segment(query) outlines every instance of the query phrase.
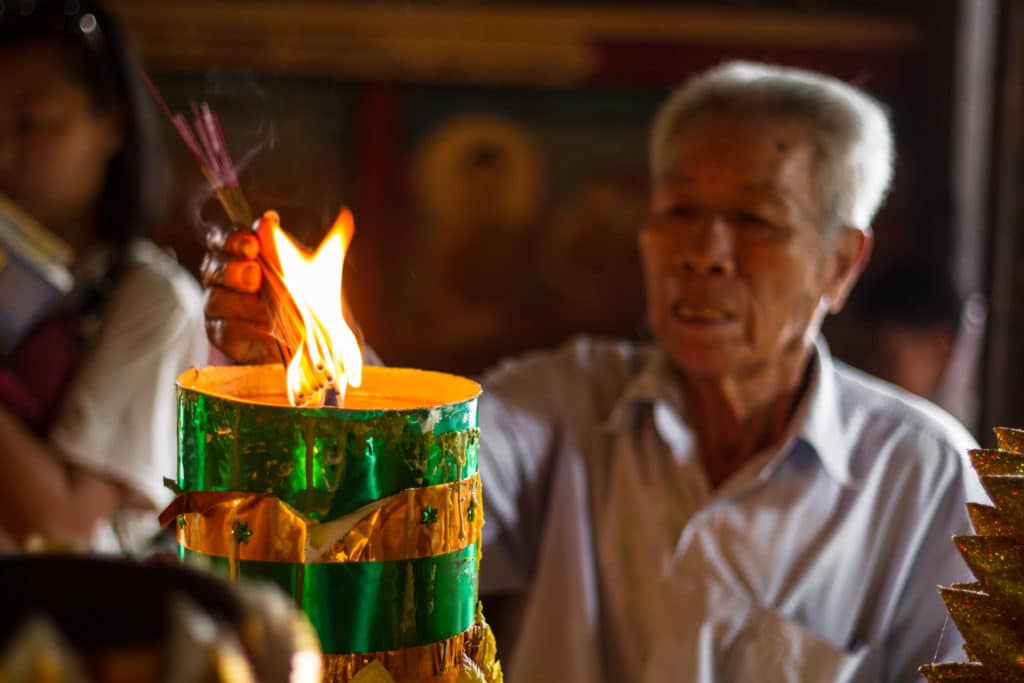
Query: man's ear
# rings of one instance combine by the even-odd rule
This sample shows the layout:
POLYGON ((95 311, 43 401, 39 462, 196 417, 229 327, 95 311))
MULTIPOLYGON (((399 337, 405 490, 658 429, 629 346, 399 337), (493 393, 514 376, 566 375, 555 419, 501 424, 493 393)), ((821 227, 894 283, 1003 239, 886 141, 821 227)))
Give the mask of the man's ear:
POLYGON ((834 314, 840 311, 857 280, 869 261, 873 245, 873 239, 869 232, 850 227, 842 226, 833 238, 831 244, 826 285, 823 295, 827 302, 829 312, 834 314))

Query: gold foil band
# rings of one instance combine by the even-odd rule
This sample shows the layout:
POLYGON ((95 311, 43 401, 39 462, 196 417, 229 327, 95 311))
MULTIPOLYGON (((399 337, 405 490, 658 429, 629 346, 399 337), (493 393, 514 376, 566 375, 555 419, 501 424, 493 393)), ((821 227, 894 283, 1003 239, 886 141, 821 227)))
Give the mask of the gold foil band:
POLYGON ((339 519, 321 523, 307 517, 273 495, 234 491, 203 491, 182 493, 160 516, 165 524, 178 517, 178 543, 191 551, 239 560, 299 563, 376 562, 428 557, 463 549, 479 540, 483 519, 479 474, 453 483, 405 490, 367 505, 339 519))
POLYGON ((411 488, 388 498, 386 504, 370 512, 357 523, 325 552, 320 562, 362 562, 396 560, 437 555, 459 550, 479 541, 483 520, 479 474, 454 483, 422 488, 411 488))
POLYGON ((445 640, 416 647, 373 653, 341 654, 323 654, 323 680, 335 683, 346 683, 351 680, 365 667, 376 661, 383 665, 396 682, 415 681, 419 683, 455 683, 466 659, 476 665, 485 675, 486 680, 500 680, 500 667, 496 659, 496 647, 490 627, 484 621, 479 621, 466 631, 445 640))

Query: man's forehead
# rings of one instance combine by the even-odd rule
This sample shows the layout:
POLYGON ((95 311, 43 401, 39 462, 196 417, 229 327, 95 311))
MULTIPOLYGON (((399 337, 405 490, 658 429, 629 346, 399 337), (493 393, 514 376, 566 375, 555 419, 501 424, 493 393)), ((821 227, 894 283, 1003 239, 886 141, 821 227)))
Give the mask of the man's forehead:
MULTIPOLYGON (((757 193, 777 193, 786 191, 786 187, 775 175, 762 179, 743 180, 735 184, 738 188, 757 193)), ((699 183, 704 179, 699 175, 686 170, 668 169, 661 177, 662 181, 675 185, 689 185, 699 183)))
MULTIPOLYGON (((723 196, 750 201, 793 206, 806 215, 815 214, 817 201, 813 149, 807 144, 788 144, 784 150, 779 150, 774 137, 763 138, 772 144, 753 147, 750 140, 718 146, 709 138, 703 140, 699 148, 683 149, 683 144, 678 144, 666 158, 666 164, 655 180, 655 190, 704 196, 723 196)), ((783 137, 777 140, 789 143, 790 138, 783 137)))
POLYGON ((791 197, 810 189, 806 184, 807 176, 793 173, 793 164, 784 163, 765 165, 759 170, 750 166, 725 163, 713 165, 709 164, 689 166, 682 164, 671 164, 660 173, 656 181, 658 185, 683 190, 702 188, 709 184, 716 185, 724 183, 750 196, 767 198, 780 197, 791 197))
POLYGON ((810 123, 795 116, 786 116, 724 113, 719 116, 703 114, 682 124, 668 140, 668 145, 700 148, 703 143, 736 147, 746 150, 753 144, 760 149, 782 155, 804 148, 813 148, 810 123))
POLYGON ((800 169, 805 173, 814 169, 815 148, 806 127, 795 121, 766 120, 760 123, 756 120, 742 119, 736 122, 724 121, 711 121, 686 127, 670 140, 663 156, 660 176, 680 182, 692 181, 695 177, 726 170, 746 177, 741 182, 752 184, 752 189, 777 190, 778 177, 800 169))

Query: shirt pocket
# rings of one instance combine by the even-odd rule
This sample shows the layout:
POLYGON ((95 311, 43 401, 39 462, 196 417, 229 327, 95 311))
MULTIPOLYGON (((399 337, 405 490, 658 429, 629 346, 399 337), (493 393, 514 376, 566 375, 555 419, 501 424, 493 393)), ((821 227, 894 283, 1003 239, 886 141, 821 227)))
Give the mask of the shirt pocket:
POLYGON ((742 624, 717 655, 719 672, 714 679, 723 683, 737 683, 756 680, 791 683, 854 683, 879 680, 880 671, 874 649, 867 644, 848 650, 835 645, 805 626, 766 607, 760 606, 748 610, 742 624))

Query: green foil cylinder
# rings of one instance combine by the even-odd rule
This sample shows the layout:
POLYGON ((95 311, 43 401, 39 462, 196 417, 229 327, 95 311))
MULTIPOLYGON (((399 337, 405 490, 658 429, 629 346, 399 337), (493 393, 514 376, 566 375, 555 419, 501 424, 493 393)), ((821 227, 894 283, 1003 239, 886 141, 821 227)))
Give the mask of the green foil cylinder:
MULTIPOLYGON (((478 473, 477 401, 480 386, 470 380, 447 374, 396 368, 365 368, 362 388, 350 389, 343 407, 292 407, 285 401, 284 370, 281 366, 241 366, 187 371, 178 378, 179 439, 177 485, 181 492, 216 491, 271 493, 314 521, 333 521, 369 503, 407 490, 457 482, 478 473)), ((294 596, 316 627, 326 654, 361 653, 410 647, 439 641, 465 631, 473 624, 477 599, 478 547, 473 546, 436 556, 377 562, 301 563, 235 561, 239 576, 270 580, 294 596)), ((231 560, 181 548, 182 559, 202 556, 215 566, 227 567, 231 560)))

